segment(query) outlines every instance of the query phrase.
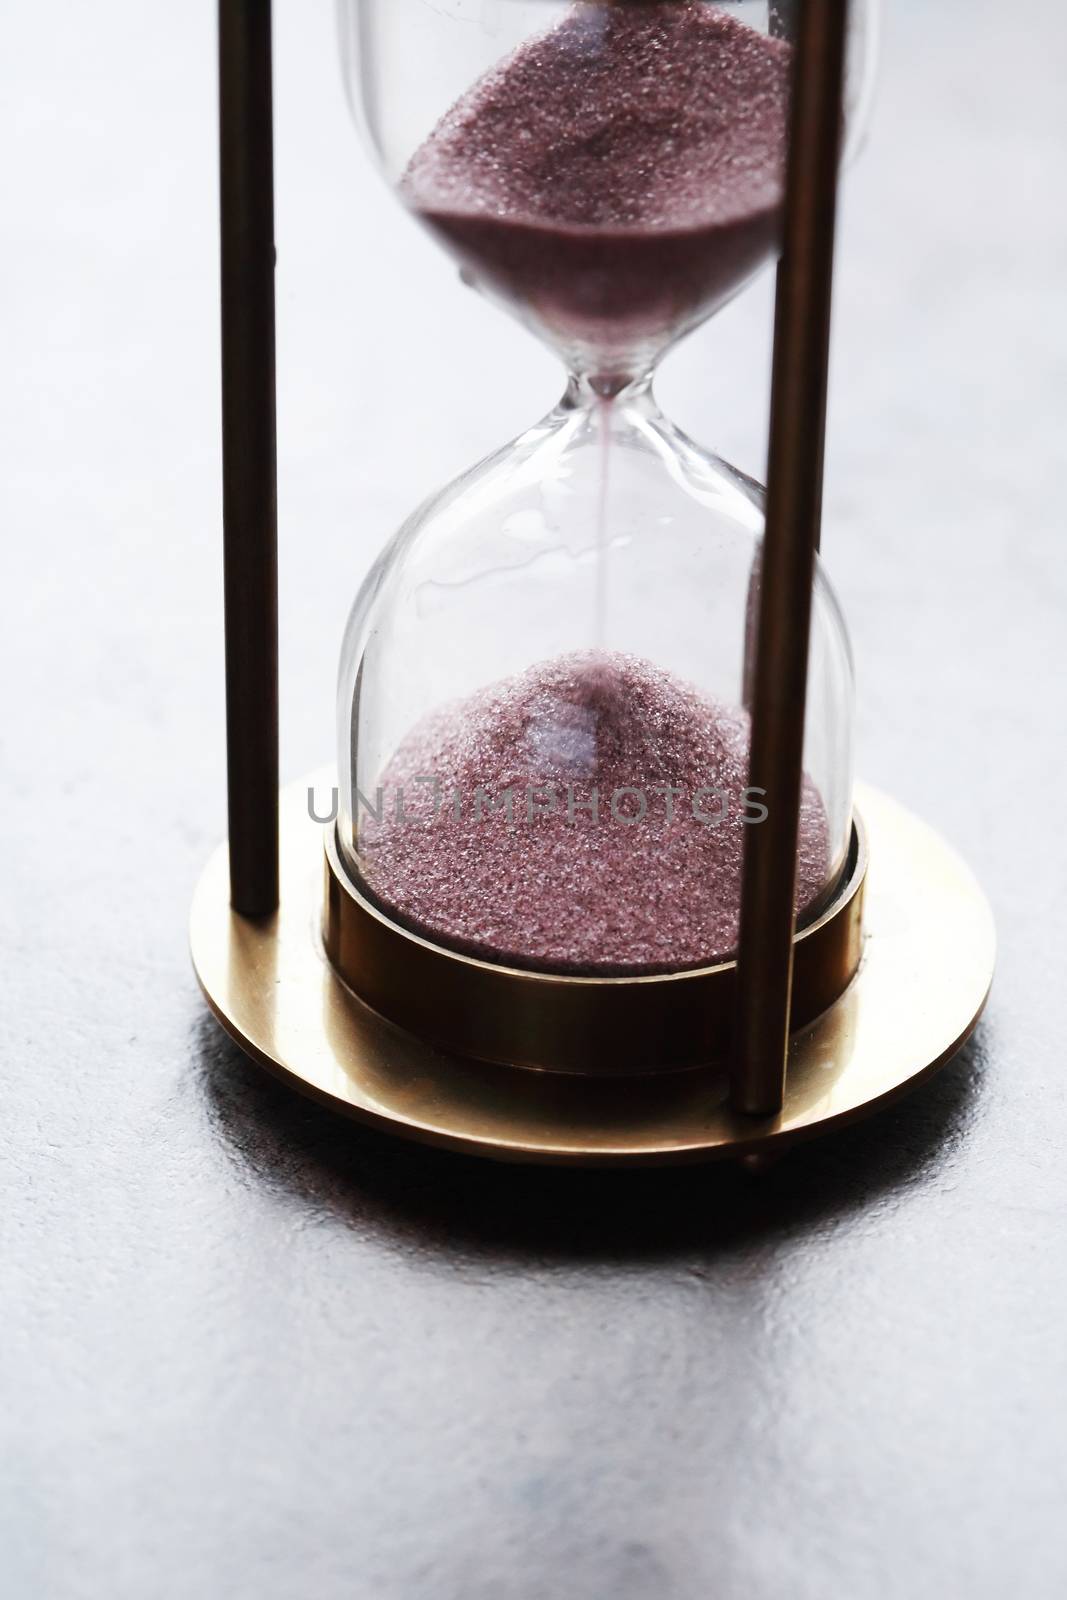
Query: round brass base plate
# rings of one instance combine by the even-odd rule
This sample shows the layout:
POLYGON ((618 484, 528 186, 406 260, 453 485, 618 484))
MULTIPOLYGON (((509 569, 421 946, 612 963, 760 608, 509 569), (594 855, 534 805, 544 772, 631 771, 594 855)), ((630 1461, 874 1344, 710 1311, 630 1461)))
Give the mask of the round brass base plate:
POLYGON ((228 1033, 249 1055, 294 1087, 363 1122, 402 1136, 500 1160, 595 1166, 664 1164, 763 1153, 873 1112, 946 1063, 970 1034, 985 1004, 994 966, 995 936, 990 907, 970 871, 932 830, 886 796, 860 785, 856 802, 866 824, 870 855, 863 959, 852 985, 831 1009, 792 1038, 784 1112, 764 1122, 733 1114, 723 1072, 709 1068, 637 1079, 585 1078, 482 1064, 442 1053, 370 1012, 338 978, 322 950, 323 828, 309 816, 308 789, 327 794, 333 777, 320 772, 284 790, 281 801, 281 906, 269 920, 249 921, 230 911, 226 845, 213 855, 197 888, 191 915, 191 946, 196 973, 209 1004, 228 1033))

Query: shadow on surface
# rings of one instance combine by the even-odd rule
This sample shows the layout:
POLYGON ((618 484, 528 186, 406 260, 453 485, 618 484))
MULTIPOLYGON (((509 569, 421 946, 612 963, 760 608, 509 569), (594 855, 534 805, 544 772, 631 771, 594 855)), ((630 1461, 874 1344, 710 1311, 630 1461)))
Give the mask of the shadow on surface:
POLYGON ((195 1027, 199 1071, 211 1122, 231 1153, 251 1176, 365 1232, 384 1228, 412 1248, 508 1259, 637 1261, 716 1252, 770 1236, 810 1232, 920 1183, 948 1164, 978 1114, 985 1049, 983 1025, 951 1064, 909 1097, 865 1123, 798 1146, 770 1168, 755 1174, 735 1163, 611 1173, 510 1165, 449 1154, 373 1132, 304 1098, 249 1061, 207 1013, 195 1027))

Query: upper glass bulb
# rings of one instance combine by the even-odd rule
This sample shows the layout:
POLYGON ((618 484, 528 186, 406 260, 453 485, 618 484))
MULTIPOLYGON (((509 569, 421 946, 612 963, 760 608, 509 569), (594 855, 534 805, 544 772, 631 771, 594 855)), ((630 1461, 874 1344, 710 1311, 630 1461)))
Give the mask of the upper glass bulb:
MULTIPOLYGON (((408 207, 460 261, 474 283, 521 314, 568 362, 606 387, 647 371, 668 345, 723 305, 773 253, 780 219, 788 127, 790 67, 799 0, 450 0, 340 0, 344 64, 350 99, 389 180, 408 207)), ((850 37, 849 143, 859 136, 866 105, 873 43, 872 8, 855 0, 850 37)))

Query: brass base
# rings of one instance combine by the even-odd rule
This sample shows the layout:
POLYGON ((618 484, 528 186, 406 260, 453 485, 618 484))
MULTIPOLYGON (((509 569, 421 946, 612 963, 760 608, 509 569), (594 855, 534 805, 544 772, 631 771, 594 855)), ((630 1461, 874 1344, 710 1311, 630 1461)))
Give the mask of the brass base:
POLYGON ((217 849, 198 886, 191 913, 191 952, 201 988, 224 1028, 251 1057, 299 1089, 364 1122, 403 1136, 501 1160, 596 1166, 663 1164, 761 1153, 861 1117, 894 1099, 950 1059, 974 1028, 986 1000, 994 966, 995 938, 991 909, 971 873, 935 833, 886 796, 861 786, 856 798, 866 824, 869 851, 863 959, 856 977, 837 1003, 792 1039, 784 1111, 760 1122, 731 1112, 723 1071, 711 1067, 639 1078, 584 1078, 483 1064, 439 1051, 382 1019, 356 999, 327 961, 321 943, 323 830, 307 814, 307 790, 333 781, 320 773, 283 791, 281 799, 281 907, 272 918, 249 922, 230 911, 227 846, 217 849))
MULTIPOLYGON (((346 874, 333 829, 326 830, 324 945, 332 965, 357 997, 379 1014, 449 1055, 591 1077, 667 1073, 728 1059, 736 1000, 736 961, 668 974, 621 977, 586 977, 523 970, 462 954, 406 929, 374 906, 346 874)), ((841 996, 854 978, 861 958, 864 893, 868 854, 863 826, 857 814, 842 880, 825 912, 794 938, 792 1014, 798 1029, 819 1017, 841 996)))

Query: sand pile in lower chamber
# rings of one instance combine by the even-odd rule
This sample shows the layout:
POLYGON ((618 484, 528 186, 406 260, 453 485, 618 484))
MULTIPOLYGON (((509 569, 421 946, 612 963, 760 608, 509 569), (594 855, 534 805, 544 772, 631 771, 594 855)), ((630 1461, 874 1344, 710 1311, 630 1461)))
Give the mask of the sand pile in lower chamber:
MULTIPOLYGON (((385 910, 427 937, 481 957, 532 968, 601 975, 676 970, 727 958, 737 945, 744 839, 759 802, 747 795, 748 719, 744 711, 722 705, 647 661, 626 655, 581 653, 534 666, 428 718, 403 741, 383 775, 382 791, 360 806, 358 848, 366 885, 385 910)), ((801 814, 796 903, 801 913, 825 887, 829 866, 828 825, 818 793, 806 780, 801 814)))

